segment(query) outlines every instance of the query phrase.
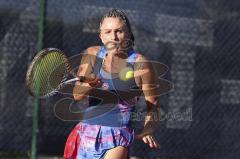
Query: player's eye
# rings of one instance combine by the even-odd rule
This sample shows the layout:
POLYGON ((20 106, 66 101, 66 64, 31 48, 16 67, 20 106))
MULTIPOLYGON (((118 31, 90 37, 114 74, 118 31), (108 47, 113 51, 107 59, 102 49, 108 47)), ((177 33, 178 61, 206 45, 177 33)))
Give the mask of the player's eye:
POLYGON ((111 31, 106 31, 103 33, 107 34, 111 33, 111 31))
POLYGON ((117 30, 117 33, 123 33, 123 30, 117 30))

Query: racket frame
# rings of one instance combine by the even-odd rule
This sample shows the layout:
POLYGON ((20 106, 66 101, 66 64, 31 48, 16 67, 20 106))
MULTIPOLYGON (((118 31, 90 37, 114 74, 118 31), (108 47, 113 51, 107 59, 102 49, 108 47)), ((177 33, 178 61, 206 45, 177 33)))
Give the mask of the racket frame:
POLYGON ((41 96, 36 95, 36 92, 32 90, 35 90, 35 88, 33 88, 33 84, 34 70, 36 67, 38 63, 43 57, 52 52, 57 52, 61 54, 64 60, 64 64, 66 69, 65 75, 69 74, 74 75, 75 78, 68 80, 66 80, 66 77, 63 77, 63 79, 60 83, 59 85, 63 84, 67 84, 71 82, 77 81, 78 80, 82 81, 85 79, 82 77, 80 78, 75 75, 71 72, 72 68, 69 61, 64 52, 56 48, 45 48, 37 53, 30 64, 27 70, 25 82, 25 84, 28 90, 31 95, 37 97, 42 98, 46 97, 51 96, 52 92, 54 94, 60 87, 58 86, 57 88, 50 92, 44 95, 39 95, 41 96))

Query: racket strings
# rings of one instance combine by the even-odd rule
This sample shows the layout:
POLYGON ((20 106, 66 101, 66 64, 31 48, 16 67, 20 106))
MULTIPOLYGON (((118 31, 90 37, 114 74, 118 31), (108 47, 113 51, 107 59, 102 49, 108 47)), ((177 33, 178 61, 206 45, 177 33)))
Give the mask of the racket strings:
POLYGON ((35 72, 33 78, 33 89, 38 92, 34 92, 39 96, 48 95, 50 95, 55 92, 56 89, 58 89, 58 85, 61 83, 65 76, 67 68, 66 67, 67 59, 64 55, 59 53, 59 52, 54 51, 47 54, 40 60, 39 61, 34 71, 35 72))
POLYGON ((65 86, 68 81, 74 81, 74 80, 70 79, 70 80, 67 78, 73 78, 69 75, 73 75, 72 70, 70 63, 64 53, 60 50, 53 48, 48 48, 39 52, 34 58, 29 67, 27 71, 26 82, 26 84, 31 94, 37 97, 47 97, 52 95, 59 91, 63 86, 65 86))
POLYGON ((61 89, 62 85, 60 83, 64 82, 63 81, 67 79, 67 75, 68 71, 67 70, 67 66, 66 68, 68 61, 66 60, 68 59, 63 56, 58 56, 62 54, 56 54, 54 55, 56 60, 54 62, 54 66, 55 66, 51 73, 50 74, 48 81, 49 81, 50 87, 49 91, 51 92, 52 91, 56 90, 61 89))

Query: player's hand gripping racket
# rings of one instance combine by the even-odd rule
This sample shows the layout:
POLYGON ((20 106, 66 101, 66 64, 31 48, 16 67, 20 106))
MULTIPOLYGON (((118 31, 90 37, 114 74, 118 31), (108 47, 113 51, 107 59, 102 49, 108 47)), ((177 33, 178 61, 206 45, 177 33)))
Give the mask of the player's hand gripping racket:
POLYGON ((78 76, 73 73, 70 63, 68 59, 65 54, 61 50, 54 48, 48 48, 41 51, 36 55, 31 63, 28 68, 26 76, 26 85, 30 92, 30 94, 36 97, 41 98, 47 97, 53 95, 66 85, 70 83, 75 81, 88 82, 92 81, 94 79, 94 75, 90 76, 92 77, 78 76), (71 77, 71 79, 68 78, 71 77))

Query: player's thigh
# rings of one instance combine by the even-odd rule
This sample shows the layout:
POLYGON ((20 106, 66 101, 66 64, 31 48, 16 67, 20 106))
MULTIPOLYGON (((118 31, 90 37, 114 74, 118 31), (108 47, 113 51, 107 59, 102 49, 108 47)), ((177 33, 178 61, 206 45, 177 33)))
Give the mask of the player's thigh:
POLYGON ((128 157, 128 148, 122 146, 118 146, 114 148, 107 151, 105 157, 104 155, 104 159, 127 159, 128 157))

